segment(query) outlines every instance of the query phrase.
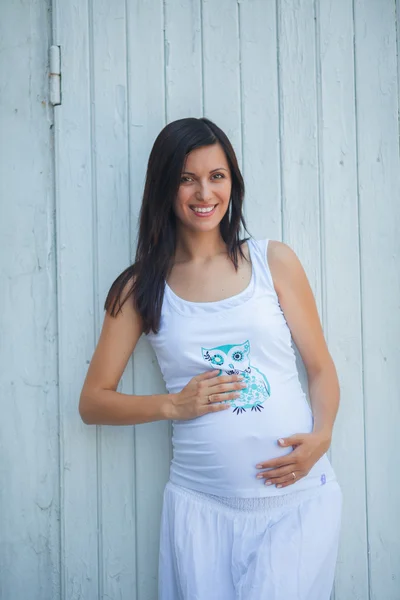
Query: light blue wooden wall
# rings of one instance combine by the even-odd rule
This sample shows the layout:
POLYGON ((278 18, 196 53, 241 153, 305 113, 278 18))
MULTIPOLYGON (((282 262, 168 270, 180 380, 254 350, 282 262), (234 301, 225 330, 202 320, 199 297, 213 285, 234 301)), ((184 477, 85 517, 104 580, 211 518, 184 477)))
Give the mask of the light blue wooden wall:
POLYGON ((27 3, 22 2, 0 2, 0 412, 0 600, 21 600, 26 598, 52 600, 59 597, 60 547, 60 517, 59 426, 57 339, 57 288, 54 202, 52 110, 48 102, 48 47, 51 42, 50 5, 46 2, 27 3))
MULTIPOLYGON (((134 427, 87 427, 80 420, 77 408, 80 390, 102 324, 104 299, 111 282, 132 260, 147 158, 156 135, 167 122, 185 116, 209 116, 225 129, 236 148, 247 186, 246 214, 253 236, 282 239, 298 251, 315 293, 326 336, 341 378, 342 400, 330 455, 344 493, 343 525, 334 600, 400 600, 400 488, 397 439, 400 416, 400 257, 399 58, 400 6, 393 0, 66 0, 0 3, 0 253, 1 277, 0 312, 1 391, 0 448, 0 600, 156 600, 158 531, 162 496, 171 454, 169 424, 156 423, 134 427), (51 43, 62 46, 62 105, 52 109, 48 102, 48 48, 51 43)), ((125 393, 154 393, 164 389, 152 351, 141 339, 119 387, 125 393)))

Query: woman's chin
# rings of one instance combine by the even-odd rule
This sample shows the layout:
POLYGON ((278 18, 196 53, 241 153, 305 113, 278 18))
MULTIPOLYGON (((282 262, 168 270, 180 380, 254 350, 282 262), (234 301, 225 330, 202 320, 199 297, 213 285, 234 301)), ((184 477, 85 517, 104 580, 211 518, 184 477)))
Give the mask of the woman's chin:
POLYGON ((194 223, 192 222, 183 224, 183 227, 189 229, 193 232, 202 232, 204 233, 213 231, 218 229, 219 231, 220 225, 220 220, 215 220, 201 223, 194 223))

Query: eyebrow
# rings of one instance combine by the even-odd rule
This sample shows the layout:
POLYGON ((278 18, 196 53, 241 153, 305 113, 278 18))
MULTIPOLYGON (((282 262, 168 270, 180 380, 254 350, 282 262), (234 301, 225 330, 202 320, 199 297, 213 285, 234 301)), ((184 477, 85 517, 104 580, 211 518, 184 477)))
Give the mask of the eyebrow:
MULTIPOLYGON (((210 173, 212 173, 216 171, 224 170, 228 172, 228 169, 227 169, 223 167, 219 167, 219 168, 214 169, 209 172, 210 173)), ((182 174, 187 174, 196 176, 196 174, 192 172, 187 171, 183 171, 182 174)))

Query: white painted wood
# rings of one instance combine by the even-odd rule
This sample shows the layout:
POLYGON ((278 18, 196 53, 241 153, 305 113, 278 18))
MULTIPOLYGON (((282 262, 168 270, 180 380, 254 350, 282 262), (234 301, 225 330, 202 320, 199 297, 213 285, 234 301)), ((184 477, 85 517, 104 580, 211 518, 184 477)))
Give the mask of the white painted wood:
POLYGON ((279 129, 280 123, 277 52, 277 27, 275 3, 262 0, 242 0, 239 4, 241 75, 243 94, 242 100, 243 140, 243 173, 246 188, 245 201, 245 214, 251 234, 257 238, 281 239, 282 231, 281 217, 280 154, 279 129))
POLYGON ((59 334, 59 370, 61 473, 61 533, 62 555, 61 564, 62 598, 96 600, 99 596, 99 560, 98 531, 99 525, 97 476, 96 427, 83 425, 78 413, 79 396, 88 365, 93 353, 96 335, 94 312, 95 259, 94 246, 96 224, 93 213, 94 197, 92 162, 95 150, 94 140, 91 136, 91 106, 89 44, 89 12, 87 2, 78 1, 62 2, 56 4, 53 14, 55 30, 54 42, 62 48, 62 105, 55 108, 56 144, 55 151, 56 177, 57 245, 59 334))
MULTIPOLYGON (((92 128, 94 171, 94 220, 96 224, 95 249, 95 280, 94 284, 96 335, 97 342, 104 316, 104 301, 109 288, 115 277, 131 263, 131 248, 129 210, 128 133, 127 86, 127 64, 125 0, 118 0, 111 4, 104 0, 93 0, 90 12, 92 24, 90 29, 91 61, 90 69, 92 94, 92 128)), ((98 433, 97 457, 99 466, 98 495, 100 518, 99 544, 100 560, 99 588, 101 597, 117 599, 136 599, 136 532, 134 480, 134 427, 100 427, 98 433)), ((133 371, 131 360, 120 383, 119 391, 130 394, 133 390, 133 371)))
POLYGON ((345 0, 332 0, 316 5, 318 71, 320 83, 320 114, 319 125, 322 225, 323 291, 325 307, 325 334, 338 371, 341 388, 341 404, 333 438, 331 459, 344 494, 342 530, 335 585, 336 599, 363 600, 368 597, 368 570, 366 528, 364 416, 362 375, 361 318, 358 209, 353 37, 353 18, 352 5, 345 0))
POLYGON ((202 59, 201 0, 165 0, 165 57, 166 79, 166 109, 167 123, 181 118, 202 116, 203 111, 202 102, 202 59))
POLYGON ((362 323, 364 366, 364 393, 366 428, 366 447, 368 534, 370 565, 370 598, 374 600, 397 600, 400 592, 400 556, 399 529, 400 483, 398 473, 398 424, 400 420, 399 390, 400 386, 400 320, 399 316, 400 296, 400 271, 399 267, 400 245, 400 176, 396 46, 395 2, 387 0, 377 3, 372 0, 356 0, 355 5, 355 40, 359 185, 361 260, 362 323))
MULTIPOLYGON (((166 123, 164 36, 164 13, 162 0, 136 0, 127 4, 128 73, 129 79, 129 155, 132 238, 135 243, 137 222, 141 201, 148 157, 155 138, 166 123)), ((137 426, 135 434, 135 486, 137 537, 137 597, 141 600, 152 600, 156 598, 159 531, 163 490, 169 474, 170 450, 170 431, 168 422, 158 422, 137 426)), ((165 391, 152 350, 145 339, 141 339, 134 353, 134 394, 158 393, 165 391)))
POLYGON ((214 121, 228 136, 235 150, 240 166, 242 163, 242 124, 239 33, 238 12, 237 4, 229 0, 202 0, 203 63, 204 109, 204 115, 214 121))
POLYGON ((60 599, 59 560, 59 484, 57 366, 57 318, 55 288, 54 208, 52 154, 52 112, 48 102, 48 52, 50 40, 49 2, 35 3, 27 9, 25 2, 0 3, 0 310, 0 598, 16 600, 60 599))
POLYGON ((322 311, 321 300, 320 225, 318 159, 318 145, 317 132, 318 126, 315 43, 314 8, 313 0, 285 0, 278 4, 278 41, 282 151, 282 204, 283 238, 298 254, 305 268, 315 295, 320 312, 322 311))
POLYGON ((397 49, 397 76, 398 96, 398 101, 400 106, 400 5, 399 0, 395 0, 396 22, 396 27, 397 49))
MULTIPOLYGON (((315 28, 313 0, 286 0, 277 4, 277 44, 280 109, 282 220, 282 238, 297 254, 305 270, 313 290, 321 319, 324 325, 324 316, 321 292, 321 233, 320 229, 318 132, 319 118, 317 103, 315 28)), ((294 343, 301 383, 304 391, 308 394, 308 386, 306 372, 298 350, 294 343)))

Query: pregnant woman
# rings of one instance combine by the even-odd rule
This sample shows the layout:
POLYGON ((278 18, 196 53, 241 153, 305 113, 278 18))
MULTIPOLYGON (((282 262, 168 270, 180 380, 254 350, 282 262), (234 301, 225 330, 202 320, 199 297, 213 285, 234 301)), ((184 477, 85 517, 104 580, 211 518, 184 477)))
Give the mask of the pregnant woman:
MULTIPOLYGON (((149 157, 135 262, 116 279, 107 295, 102 332, 81 391, 80 414, 86 424, 130 425, 165 419, 173 420, 173 458, 163 500, 159 570, 159 600, 328 600, 332 589, 340 530, 342 493, 327 456, 339 400, 339 388, 335 367, 326 346, 313 295, 303 269, 293 250, 281 242, 240 237, 247 230, 242 212, 244 185, 233 148, 224 132, 208 119, 187 118, 170 123, 159 133, 149 157), (146 335, 156 354, 169 394, 141 396, 121 394, 115 390, 141 333, 146 335), (292 341, 296 343, 307 370, 311 409, 299 381, 292 341)), ((268 190, 264 190, 258 210, 268 210, 268 190)))

